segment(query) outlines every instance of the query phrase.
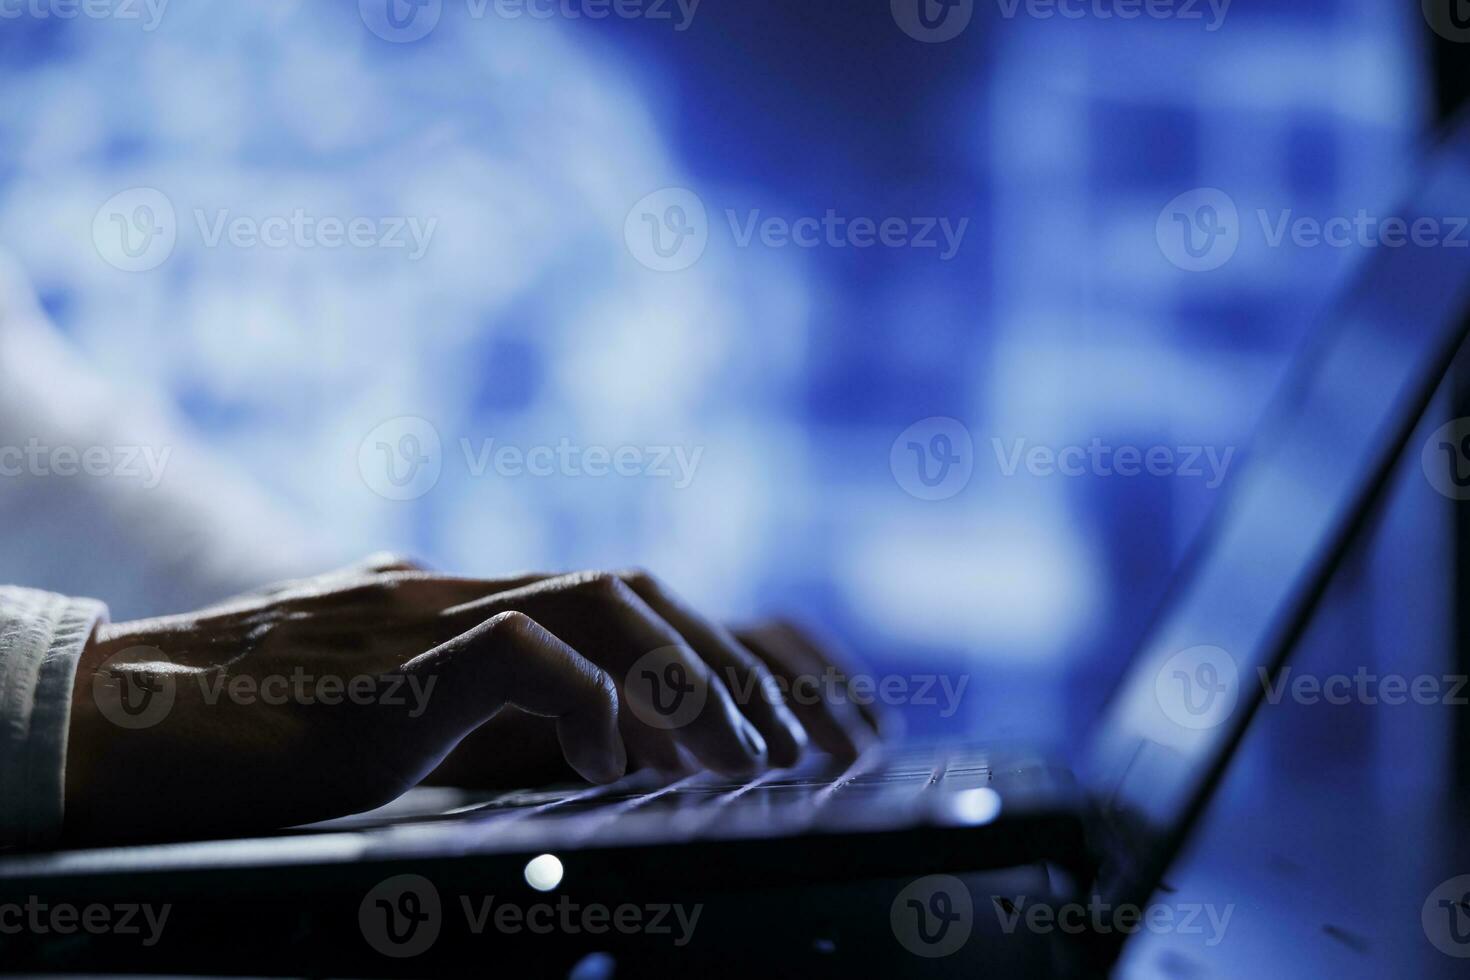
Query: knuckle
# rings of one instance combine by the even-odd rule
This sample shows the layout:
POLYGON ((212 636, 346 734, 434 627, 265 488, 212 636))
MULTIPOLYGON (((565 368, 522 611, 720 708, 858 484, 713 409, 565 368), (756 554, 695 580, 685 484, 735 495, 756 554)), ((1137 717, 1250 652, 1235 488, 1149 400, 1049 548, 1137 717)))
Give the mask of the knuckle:
POLYGON ((747 676, 761 683, 766 683, 767 679, 773 676, 773 672, 762 659, 736 640, 734 643, 730 644, 726 653, 732 663, 732 667, 747 676))
POLYGON ((379 551, 370 555, 362 561, 361 566, 369 570, 380 572, 417 570, 420 566, 417 562, 405 554, 389 551, 379 551))
POLYGON ((619 703, 619 697, 616 684, 613 678, 607 671, 593 667, 590 679, 596 697, 615 712, 619 703))
POLYGON ((773 630, 791 639, 801 638, 804 634, 803 628, 791 617, 784 615, 778 615, 769 619, 764 625, 773 630))
POLYGON ((523 637, 529 634, 534 625, 530 617, 521 612, 512 610, 499 613, 487 620, 485 627, 490 632, 512 637, 523 637))
POLYGON ((646 591, 657 592, 660 588, 658 580, 647 570, 639 567, 635 567, 620 571, 617 576, 628 586, 636 592, 642 593, 646 591))
POLYGON ((404 587, 410 580, 407 573, 396 571, 386 571, 373 574, 371 578, 364 581, 361 587, 364 597, 370 600, 376 599, 384 601, 394 599, 402 593, 404 587))
POLYGON ((597 601, 622 603, 626 602, 631 595, 631 591, 621 578, 611 572, 597 571, 580 574, 576 587, 578 592, 597 601))

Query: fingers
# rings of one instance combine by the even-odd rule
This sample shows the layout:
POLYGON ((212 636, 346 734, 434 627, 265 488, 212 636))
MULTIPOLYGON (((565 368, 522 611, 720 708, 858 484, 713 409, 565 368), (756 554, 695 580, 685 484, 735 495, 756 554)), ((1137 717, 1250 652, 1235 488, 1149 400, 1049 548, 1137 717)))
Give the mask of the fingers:
MULTIPOLYGON (((809 657, 826 666, 833 666, 844 676, 845 686, 851 691, 852 664, 845 663, 846 659, 833 649, 831 643, 818 641, 809 630, 789 620, 777 619, 771 621, 775 629, 788 638, 793 645, 805 651, 809 657)), ((899 719, 871 699, 855 698, 852 702, 871 728, 883 738, 896 736, 900 727, 899 719)))
POLYGON ((508 610, 520 610, 613 675, 623 696, 625 731, 638 754, 663 770, 676 771, 682 767, 675 745, 685 748, 704 766, 735 777, 758 771, 767 763, 767 744, 761 733, 743 715, 723 683, 680 633, 621 580, 606 573, 588 573, 548 579, 446 610, 442 616, 451 628, 508 610))
POLYGON ((772 622, 735 630, 737 638, 787 683, 790 693, 788 703, 821 749, 841 759, 853 759, 874 742, 882 730, 872 716, 851 697, 846 676, 824 652, 798 630, 784 623, 772 622), (827 690, 831 681, 837 681, 838 691, 827 690))
POLYGON ((399 566, 386 560, 381 569, 330 593, 303 596, 303 605, 324 602, 360 612, 361 625, 395 627, 407 621, 424 624, 433 643, 454 637, 502 611, 520 611, 614 675, 626 704, 620 721, 627 749, 636 761, 672 773, 685 771, 690 752, 701 763, 731 775, 752 771, 752 765, 794 766, 806 746, 808 725, 822 729, 821 748, 848 757, 868 743, 879 721, 863 706, 830 694, 829 660, 809 639, 789 627, 765 627, 748 645, 693 610, 647 573, 558 575, 524 574, 489 580, 451 577, 399 566), (772 671, 791 684, 804 685, 802 704, 787 705, 772 671))
POLYGON ((528 617, 517 612, 501 612, 404 665, 401 673, 425 686, 432 682, 435 695, 423 720, 446 754, 463 738, 509 704, 533 714, 555 718, 558 738, 568 763, 590 782, 607 783, 622 777, 626 768, 626 752, 618 729, 619 701, 612 678, 528 617))
POLYGON ((581 777, 566 761, 558 739, 555 720, 531 714, 508 704, 493 718, 466 736, 440 765, 421 781, 420 785, 445 786, 478 790, 508 790, 578 781, 581 777))
POLYGON ((709 621, 685 605, 649 574, 639 571, 621 572, 618 577, 665 622, 680 634, 698 656, 725 680, 742 712, 755 726, 767 743, 770 764, 779 767, 793 766, 799 761, 807 742, 806 730, 787 706, 771 672, 763 662, 747 650, 724 628, 709 621))
MULTIPOLYGON (((789 767, 799 760, 807 742, 806 731, 786 704, 767 666, 743 647, 728 631, 694 611, 648 573, 628 570, 617 575, 662 621, 674 630, 725 685, 746 718, 751 721, 767 744, 770 765, 789 767)), ((559 576, 534 574, 494 580, 448 579, 440 577, 394 577, 404 588, 413 590, 417 601, 431 603, 449 601, 472 602, 477 599, 552 580, 559 576)), ((671 739, 639 746, 650 764, 669 772, 676 763, 671 739)))

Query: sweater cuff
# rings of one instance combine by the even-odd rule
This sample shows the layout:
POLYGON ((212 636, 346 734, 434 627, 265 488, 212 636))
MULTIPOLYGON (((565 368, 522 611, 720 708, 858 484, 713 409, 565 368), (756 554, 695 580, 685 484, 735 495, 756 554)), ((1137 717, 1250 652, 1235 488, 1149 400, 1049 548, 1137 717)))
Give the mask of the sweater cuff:
POLYGON ((100 602, 10 586, 0 586, 0 845, 34 845, 55 837, 62 831, 67 746, 73 691, 80 655, 97 625, 106 621, 107 608, 100 602))

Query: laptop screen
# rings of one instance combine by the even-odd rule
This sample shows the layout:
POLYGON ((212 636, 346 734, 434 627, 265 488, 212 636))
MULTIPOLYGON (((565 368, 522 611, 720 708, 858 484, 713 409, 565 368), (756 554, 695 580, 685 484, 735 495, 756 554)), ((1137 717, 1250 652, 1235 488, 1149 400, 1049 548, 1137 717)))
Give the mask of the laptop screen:
MULTIPOLYGON (((1428 247, 1429 235, 1370 249, 1350 286, 1295 363, 1213 519, 1191 554, 1103 718, 1081 771, 1134 867, 1113 869, 1101 886, 1145 898, 1206 798, 1327 579, 1461 342, 1470 276, 1470 233, 1462 229, 1457 247, 1446 232, 1428 247)), ((1410 230, 1421 217, 1446 230, 1470 217, 1470 129, 1463 127, 1431 157, 1428 171, 1400 214, 1410 230)), ((1426 446, 1426 465, 1456 466, 1460 445, 1426 446)), ((1461 479, 1460 471, 1446 469, 1445 479, 1461 479)))

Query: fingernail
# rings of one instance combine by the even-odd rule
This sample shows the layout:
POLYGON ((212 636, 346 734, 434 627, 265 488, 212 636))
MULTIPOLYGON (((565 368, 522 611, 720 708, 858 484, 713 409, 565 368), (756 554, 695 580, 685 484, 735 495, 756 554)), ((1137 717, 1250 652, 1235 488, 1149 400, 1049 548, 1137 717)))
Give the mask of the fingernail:
POLYGON ((752 757, 759 760, 765 758, 767 753, 767 744, 759 732, 748 720, 742 719, 741 724, 741 734, 747 750, 752 757))
POLYGON ((775 723, 773 737, 767 740, 770 759, 773 764, 782 767, 794 766, 801 758, 807 747, 809 740, 806 730, 792 712, 783 705, 778 705, 773 713, 775 723))
POLYGON ((620 735, 615 733, 610 745, 608 755, 608 771, 611 776, 611 781, 616 781, 626 775, 628 763, 627 751, 620 735))

